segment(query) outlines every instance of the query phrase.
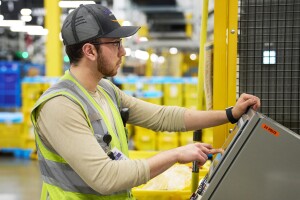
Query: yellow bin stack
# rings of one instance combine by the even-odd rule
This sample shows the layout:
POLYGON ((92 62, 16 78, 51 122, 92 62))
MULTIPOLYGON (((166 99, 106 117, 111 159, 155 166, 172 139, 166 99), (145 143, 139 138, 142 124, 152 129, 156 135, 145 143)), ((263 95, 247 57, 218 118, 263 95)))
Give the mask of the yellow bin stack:
POLYGON ((178 147, 179 145, 179 133, 177 132, 168 132, 164 131, 166 132, 158 132, 157 139, 157 150, 162 151, 162 150, 166 150, 178 147))
POLYGON ((181 78, 167 77, 166 77, 164 81, 163 88, 163 103, 164 105, 173 106, 182 106, 183 104, 183 87, 182 80, 181 78))
POLYGON ((185 107, 193 109, 197 109, 198 98, 197 85, 197 78, 195 77, 187 77, 189 78, 184 78, 183 88, 184 92, 183 100, 184 106, 185 107))
POLYGON ((134 146, 137 150, 150 151, 148 150, 152 151, 156 150, 156 141, 157 133, 151 130, 137 126, 135 126, 134 140, 134 146))
POLYGON ((22 129, 23 117, 22 113, 16 112, 1 112, 0 115, 0 149, 5 148, 22 148, 24 147, 25 137, 24 137, 22 129))
POLYGON ((35 140, 34 131, 30 118, 30 114, 32 109, 34 105, 38 99, 43 93, 45 91, 53 84, 57 82, 58 78, 48 78, 40 76, 36 76, 38 77, 25 77, 22 82, 22 112, 24 116, 24 130, 23 128, 25 139, 25 148, 29 148, 35 150, 35 140))

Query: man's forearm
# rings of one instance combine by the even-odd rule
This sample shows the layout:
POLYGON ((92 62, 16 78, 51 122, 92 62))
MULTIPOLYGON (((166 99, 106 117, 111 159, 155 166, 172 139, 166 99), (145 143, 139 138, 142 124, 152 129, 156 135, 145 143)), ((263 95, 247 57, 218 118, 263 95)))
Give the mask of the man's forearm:
POLYGON ((184 116, 184 120, 186 128, 187 131, 191 130, 195 130, 221 125, 227 123, 228 121, 225 111, 205 111, 193 110, 189 109, 185 111, 184 116))
POLYGON ((160 174, 169 168, 177 162, 177 154, 176 156, 177 151, 174 149, 166 151, 165 151, 158 154, 148 159, 147 160, 150 170, 150 179, 151 179, 160 174))

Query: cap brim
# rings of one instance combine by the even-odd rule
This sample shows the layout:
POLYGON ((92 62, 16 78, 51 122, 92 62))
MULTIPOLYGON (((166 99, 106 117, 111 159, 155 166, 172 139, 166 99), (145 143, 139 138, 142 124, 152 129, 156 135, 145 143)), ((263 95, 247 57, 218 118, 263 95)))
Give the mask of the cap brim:
POLYGON ((135 34, 140 28, 141 27, 135 26, 120 26, 120 27, 107 34, 101 36, 103 39, 103 37, 112 38, 123 38, 131 36, 135 34))

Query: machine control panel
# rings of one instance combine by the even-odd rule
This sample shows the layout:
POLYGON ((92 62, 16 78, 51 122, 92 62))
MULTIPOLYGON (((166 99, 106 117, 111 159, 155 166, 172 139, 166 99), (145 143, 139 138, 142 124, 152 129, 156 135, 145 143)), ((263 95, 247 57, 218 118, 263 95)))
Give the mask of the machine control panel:
POLYGON ((230 150, 231 145, 233 145, 233 142, 238 135, 242 132, 244 128, 253 114, 254 111, 250 110, 252 111, 248 111, 252 114, 244 115, 238 122, 234 128, 235 129, 230 130, 229 134, 225 142, 222 147, 223 151, 224 149, 224 154, 218 153, 213 160, 209 170, 205 177, 201 180, 197 189, 192 195, 189 200, 200 200, 202 196, 205 192, 209 186, 209 181, 213 176, 215 171, 222 159, 222 158, 226 156, 226 153, 229 148, 230 150))
POLYGON ((192 200, 222 200, 226 199, 235 200, 247 200, 258 199, 271 200, 294 199, 299 199, 300 193, 299 187, 300 183, 299 173, 300 165, 299 153, 300 147, 300 135, 285 127, 277 122, 262 114, 251 109, 247 113, 243 115, 225 141, 222 147, 225 152, 216 155, 207 174, 199 183, 198 187, 194 193, 190 198, 192 200), (280 158, 280 163, 277 159, 280 158))

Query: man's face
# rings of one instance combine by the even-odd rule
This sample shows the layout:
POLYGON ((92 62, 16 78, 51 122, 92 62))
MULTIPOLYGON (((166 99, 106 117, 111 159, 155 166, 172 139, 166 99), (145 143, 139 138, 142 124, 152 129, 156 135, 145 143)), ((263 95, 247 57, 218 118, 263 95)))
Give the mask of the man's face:
POLYGON ((125 54, 126 53, 124 48, 123 47, 120 42, 121 42, 120 39, 102 39, 98 53, 97 62, 97 68, 100 73, 105 77, 111 77, 116 75, 121 64, 122 60, 122 58, 125 54))

